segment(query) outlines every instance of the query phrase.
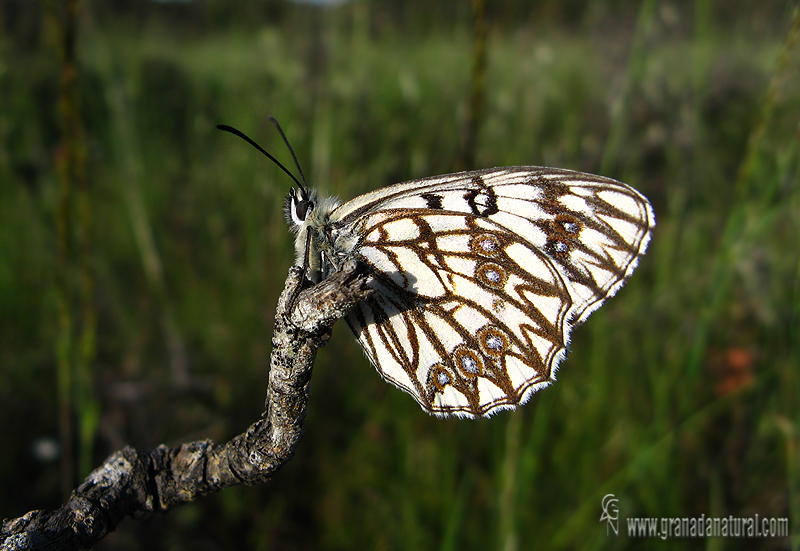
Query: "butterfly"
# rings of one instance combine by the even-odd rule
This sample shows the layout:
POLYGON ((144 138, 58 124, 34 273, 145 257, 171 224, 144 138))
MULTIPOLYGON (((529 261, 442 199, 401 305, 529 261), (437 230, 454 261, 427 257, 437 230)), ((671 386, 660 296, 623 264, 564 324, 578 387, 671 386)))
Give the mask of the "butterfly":
POLYGON ((354 307, 345 319, 371 362, 385 380, 411 395, 426 412, 439 416, 482 417, 525 403, 536 391, 552 383, 560 361, 564 358, 571 331, 624 285, 647 248, 655 222, 650 202, 633 188, 609 178, 562 169, 522 166, 471 171, 419 179, 378 189, 344 203, 321 195, 297 181, 285 199, 285 217, 294 232, 297 262, 313 282, 322 280, 351 258, 367 268, 372 296, 354 307))

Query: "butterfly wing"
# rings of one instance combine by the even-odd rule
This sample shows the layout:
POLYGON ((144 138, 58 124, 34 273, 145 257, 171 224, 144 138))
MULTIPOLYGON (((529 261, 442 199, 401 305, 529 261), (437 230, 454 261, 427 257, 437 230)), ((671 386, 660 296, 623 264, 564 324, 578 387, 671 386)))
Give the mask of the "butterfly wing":
POLYGON ((370 284, 377 291, 371 299, 357 306, 347 320, 372 363, 384 378, 412 395, 426 411, 439 415, 481 416, 525 402, 534 391, 550 383, 567 344, 571 327, 582 322, 625 282, 646 247, 655 220, 647 200, 628 186, 606 178, 564 170, 533 167, 517 167, 456 174, 398 184, 360 197, 339 207, 331 215, 331 233, 346 240, 349 253, 372 268, 374 275, 370 284))

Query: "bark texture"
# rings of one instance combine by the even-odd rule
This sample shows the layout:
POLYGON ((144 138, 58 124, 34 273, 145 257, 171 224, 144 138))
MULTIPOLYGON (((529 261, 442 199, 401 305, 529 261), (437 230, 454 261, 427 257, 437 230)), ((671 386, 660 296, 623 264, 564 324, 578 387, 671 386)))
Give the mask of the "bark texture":
POLYGON ((140 517, 157 512, 163 512, 209 493, 238 484, 258 484, 267 480, 291 458, 301 437, 308 399, 308 387, 317 350, 328 341, 331 325, 357 303, 367 298, 372 291, 366 285, 367 277, 354 262, 347 262, 340 270, 316 286, 307 288, 300 267, 291 267, 277 307, 265 410, 260 418, 244 432, 223 445, 207 440, 186 443, 174 448, 162 446, 150 451, 140 451, 127 447, 114 453, 79 486, 61 508, 55 511, 32 511, 19 518, 4 520, 0 534, 0 551, 88 549, 114 529, 125 516, 140 517))

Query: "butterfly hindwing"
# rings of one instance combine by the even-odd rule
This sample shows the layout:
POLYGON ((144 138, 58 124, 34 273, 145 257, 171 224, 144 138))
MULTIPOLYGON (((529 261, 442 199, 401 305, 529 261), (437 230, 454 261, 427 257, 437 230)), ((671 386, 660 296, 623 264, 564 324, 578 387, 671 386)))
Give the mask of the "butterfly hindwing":
POLYGON ((371 284, 377 291, 373 298, 357 306, 347 319, 370 359, 386 379, 410 393, 426 410, 439 414, 481 415, 522 402, 533 389, 551 380, 551 369, 566 340, 566 315, 572 302, 559 273, 552 267, 546 255, 488 219, 474 215, 426 209, 413 209, 373 215, 365 224, 370 228, 358 250, 359 259, 370 266, 374 274, 371 284))

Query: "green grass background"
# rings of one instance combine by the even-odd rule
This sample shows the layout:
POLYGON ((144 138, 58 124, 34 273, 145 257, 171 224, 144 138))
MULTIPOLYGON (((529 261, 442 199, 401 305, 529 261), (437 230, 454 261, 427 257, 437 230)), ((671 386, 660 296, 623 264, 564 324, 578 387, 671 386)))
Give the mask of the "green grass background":
MULTIPOLYGON (((576 331, 557 383, 516 412, 476 421, 431 419, 406 395, 380 380, 342 323, 316 361, 305 437, 294 458, 268 485, 230 489, 146 521, 128 520, 97 549, 445 549, 800 549, 800 44, 796 2, 543 1, 534 3, 490 2, 486 93, 474 168, 529 164, 596 172, 630 183, 653 201, 658 223, 649 252, 626 287, 576 331), (607 536, 599 504, 606 493, 617 495, 621 517, 753 516, 790 518, 791 539, 637 540, 607 536)), ((289 164, 290 158, 266 118, 278 117, 314 186, 346 199, 387 184, 459 169, 471 81, 473 23, 469 3, 371 2, 361 0, 329 9, 276 2, 82 2, 77 23, 73 103, 58 88, 63 81, 63 3, 1 0, 0 5, 0 502, 0 517, 15 517, 35 508, 57 508, 68 490, 113 451, 127 444, 141 449, 205 438, 225 441, 255 421, 264 403, 273 309, 294 253, 280 207, 291 182, 251 147, 214 128, 219 122, 239 127, 289 164), (62 121, 71 115, 79 130, 72 134, 62 121)))

